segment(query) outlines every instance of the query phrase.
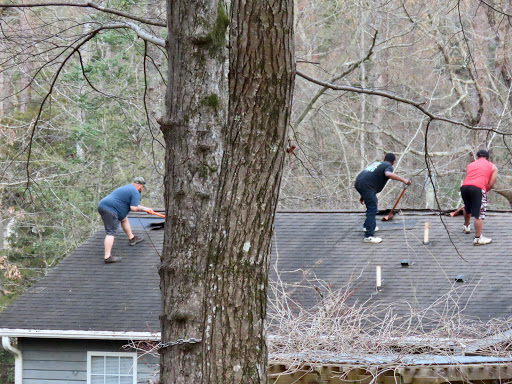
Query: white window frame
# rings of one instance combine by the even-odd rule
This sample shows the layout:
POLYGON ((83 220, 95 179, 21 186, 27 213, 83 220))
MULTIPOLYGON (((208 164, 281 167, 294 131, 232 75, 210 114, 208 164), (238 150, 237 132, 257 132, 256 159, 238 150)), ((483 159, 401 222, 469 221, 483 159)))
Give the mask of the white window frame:
POLYGON ((91 384, 92 364, 92 357, 131 357, 133 361, 132 367, 133 377, 133 384, 137 384, 137 352, 115 352, 93 351, 87 351, 87 384, 91 384))

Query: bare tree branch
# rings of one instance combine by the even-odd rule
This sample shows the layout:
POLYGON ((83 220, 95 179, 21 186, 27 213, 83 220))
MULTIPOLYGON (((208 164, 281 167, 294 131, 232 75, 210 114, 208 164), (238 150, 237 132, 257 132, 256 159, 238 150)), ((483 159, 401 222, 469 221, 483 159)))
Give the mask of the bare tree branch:
POLYGON ((494 6, 486 1, 482 0, 480 0, 480 4, 481 3, 485 5, 496 12, 505 16, 509 18, 512 17, 512 14, 506 13, 503 9, 499 9, 495 6, 494 6))
POLYGON ((333 84, 314 78, 298 70, 295 72, 301 77, 309 81, 319 85, 325 87, 335 90, 357 93, 373 95, 387 98, 401 103, 410 105, 417 109, 431 119, 445 122, 473 130, 493 132, 501 135, 510 136, 512 133, 494 129, 493 128, 479 127, 473 126, 464 122, 447 118, 433 114, 424 107, 425 102, 418 102, 398 95, 383 91, 372 89, 360 88, 356 87, 333 84))
POLYGON ((53 89, 60 74, 63 68, 70 58, 85 44, 96 36, 96 34, 100 32, 102 28, 100 28, 93 31, 87 36, 76 46, 72 50, 64 59, 57 70, 51 83, 50 88, 41 102, 39 108, 38 113, 34 121, 31 132, 28 145, 27 144, 28 152, 26 165, 27 185, 27 189, 29 188, 30 180, 30 170, 29 168, 33 142, 37 126, 41 117, 43 109, 47 99, 51 96, 53 89))
POLYGON ((130 13, 114 9, 101 6, 93 2, 78 3, 62 2, 50 2, 46 3, 17 4, 0 4, 0 8, 30 8, 37 7, 60 6, 76 7, 85 8, 91 8, 107 13, 112 14, 153 26, 166 27, 167 23, 163 21, 149 19, 130 14, 130 13))
MULTIPOLYGON (((332 83, 339 80, 343 78, 352 72, 360 66, 364 62, 370 59, 373 53, 373 49, 374 49, 378 31, 375 31, 370 47, 367 53, 364 57, 357 61, 350 64, 349 68, 342 73, 333 77, 329 82, 332 83)), ((300 116, 295 123, 293 127, 297 127, 304 119, 312 108, 316 101, 325 93, 328 88, 324 87, 325 88, 320 89, 310 101, 300 116)))
MULTIPOLYGON (((430 118, 427 123, 425 129, 425 137, 424 141, 425 155, 425 163, 427 168, 428 178, 433 188, 434 195, 437 207, 441 212, 441 204, 438 197, 437 190, 433 177, 433 171, 436 171, 431 157, 428 151, 428 145, 429 131, 430 125, 433 120, 434 119, 430 118)), ((462 255, 453 240, 449 230, 445 221, 440 214, 439 218, 444 227, 449 239, 455 250, 460 258, 466 262, 468 262, 462 255)))
POLYGON ((461 0, 457 1, 457 7, 458 15, 461 27, 462 34, 468 51, 469 58, 472 63, 475 70, 476 72, 476 65, 471 52, 471 47, 470 49, 469 43, 464 27, 460 9, 460 1, 461 0))
MULTIPOLYGON (((79 51, 79 49, 103 30, 128 28, 134 30, 140 38, 142 36, 136 30, 140 30, 142 34, 147 34, 137 26, 132 23, 116 23, 114 24, 109 24, 99 27, 87 34, 79 44, 73 47, 71 52, 67 55, 59 66, 50 85, 50 88, 41 102, 37 115, 34 121, 29 140, 27 145, 28 151, 26 167, 27 183, 27 189, 30 183, 30 172, 29 167, 32 149, 32 145, 37 126, 39 122, 45 103, 51 95, 57 80, 64 66, 75 53, 79 51)), ((166 45, 164 40, 155 38, 151 40, 147 39, 142 39, 155 43, 155 40, 161 40, 161 44, 166 45)))
POLYGON ((79 50, 77 51, 76 51, 78 55, 81 69, 82 75, 91 88, 95 91, 106 97, 110 98, 114 98, 117 96, 109 94, 108 94, 98 89, 92 84, 85 71, 83 60, 82 56, 79 50))
POLYGON ((165 40, 157 37, 145 31, 137 25, 133 23, 129 22, 125 22, 125 27, 127 26, 131 29, 141 38, 158 46, 165 47, 165 40))

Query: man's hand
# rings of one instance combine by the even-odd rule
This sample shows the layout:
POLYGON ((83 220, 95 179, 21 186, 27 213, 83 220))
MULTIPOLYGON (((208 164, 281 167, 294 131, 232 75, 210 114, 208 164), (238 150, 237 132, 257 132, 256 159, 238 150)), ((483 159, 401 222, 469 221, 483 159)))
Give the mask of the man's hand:
POLYGON ((398 181, 402 182, 407 185, 410 185, 411 183, 412 182, 408 179, 406 179, 394 173, 390 172, 385 172, 385 176, 388 178, 398 181))
POLYGON ((153 209, 149 208, 147 208, 145 209, 146 213, 150 214, 154 214, 155 213, 153 209))
POLYGON ((361 205, 362 204, 363 205, 364 204, 363 197, 360 197, 359 201, 361 205))

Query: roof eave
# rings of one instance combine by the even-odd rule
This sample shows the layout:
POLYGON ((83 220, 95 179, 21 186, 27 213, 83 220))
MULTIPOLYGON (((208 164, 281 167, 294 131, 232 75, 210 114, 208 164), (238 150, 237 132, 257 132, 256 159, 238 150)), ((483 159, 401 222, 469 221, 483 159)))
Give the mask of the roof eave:
POLYGON ((130 331, 126 332, 114 331, 90 331, 66 330, 22 329, 18 329, 0 328, 0 336, 17 337, 38 338, 73 339, 81 339, 88 340, 92 339, 107 340, 145 340, 158 341, 162 338, 160 332, 155 333, 147 332, 140 332, 130 331))

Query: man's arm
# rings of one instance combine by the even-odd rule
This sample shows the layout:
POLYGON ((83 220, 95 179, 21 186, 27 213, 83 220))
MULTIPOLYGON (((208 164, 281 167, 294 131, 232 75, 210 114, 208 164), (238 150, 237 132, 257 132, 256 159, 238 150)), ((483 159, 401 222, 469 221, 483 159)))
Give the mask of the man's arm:
POLYGON ((399 181, 407 185, 411 185, 411 181, 407 179, 403 178, 396 174, 391 172, 385 172, 385 176, 389 178, 394 180, 399 181))
POLYGON ((487 191, 491 190, 493 187, 496 181, 497 177, 497 168, 494 164, 492 174, 489 181, 487 188, 487 191))
POLYGON ((145 207, 140 205, 136 206, 130 206, 130 210, 133 211, 143 211, 147 212, 148 210, 152 211, 152 209, 150 208, 145 207))

